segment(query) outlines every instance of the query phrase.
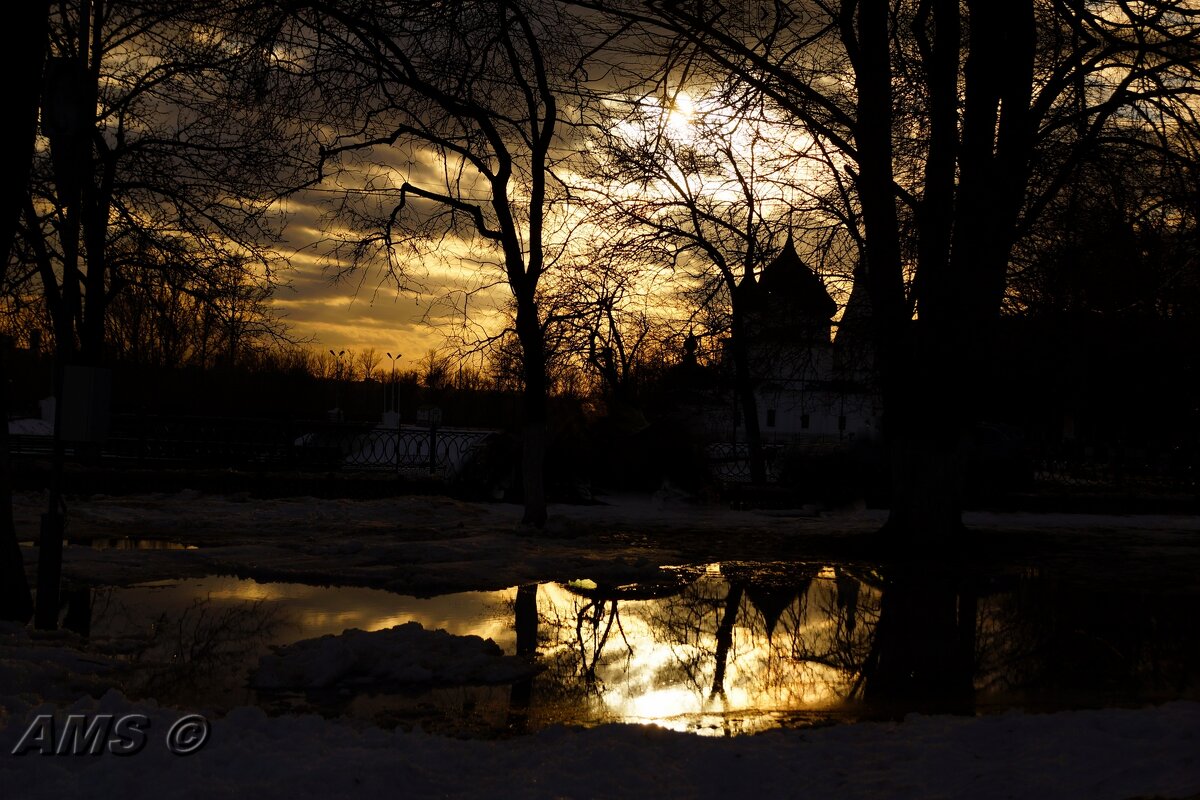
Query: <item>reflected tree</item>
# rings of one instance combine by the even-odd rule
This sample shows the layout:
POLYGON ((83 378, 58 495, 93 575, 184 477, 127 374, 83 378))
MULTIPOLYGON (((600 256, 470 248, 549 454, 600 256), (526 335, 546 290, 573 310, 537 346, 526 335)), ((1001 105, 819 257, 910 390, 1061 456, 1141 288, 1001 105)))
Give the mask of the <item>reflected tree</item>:
MULTIPOLYGON (((537 653, 538 632, 537 583, 518 587, 514 605, 514 624, 517 638, 516 647, 517 655, 532 657, 537 653)), ((524 732, 532 699, 534 677, 531 675, 516 682, 511 686, 507 719, 507 727, 516 732, 524 732)))
MULTIPOLYGON (((229 679, 242 675, 248 657, 263 651, 287 622, 278 606, 258 601, 249 601, 222 608, 207 598, 199 598, 177 615, 161 614, 153 623, 150 636, 132 656, 128 690, 135 695, 155 698, 161 702, 195 703, 208 692, 220 693, 242 688, 241 683, 231 684, 229 679)), ((107 608, 107 613, 120 613, 120 608, 107 608)))
POLYGON ((956 577, 927 572, 898 570, 885 577, 871 652, 862 668, 863 682, 862 696, 869 703, 906 712, 914 709, 967 714, 974 711, 974 687, 978 592, 968 582, 956 577))
MULTIPOLYGON (((528 586, 518 595, 518 648, 525 653, 539 634, 548 672, 541 682, 547 700, 571 704, 579 714, 591 702, 602 715, 614 699, 627 704, 666 688, 695 696, 684 704, 703 713, 727 713, 739 710, 840 708, 854 714, 894 716, 911 712, 974 713, 980 692, 992 699, 1014 693, 1025 701, 1060 707, 1115 693, 1136 703, 1194 692, 1197 648, 1185 632, 1195 605, 1179 597, 1153 596, 1115 586, 1098 589, 1030 574, 963 570, 961 565, 894 565, 878 568, 801 566, 785 571, 729 564, 721 578, 711 575, 687 583, 571 589, 572 594, 547 593, 537 609, 538 590, 528 586), (620 634, 629 656, 623 665, 613 647, 620 634), (1157 621, 1151 630, 1143 624, 1148 617, 1157 621)), ((529 698, 516 689, 512 708, 525 712, 529 698)))
POLYGON ((91 634, 93 590, 90 586, 71 588, 64 593, 65 614, 63 616, 63 628, 78 634, 87 639, 91 634))
POLYGON ((536 653, 538 632, 537 596, 538 587, 537 583, 518 587, 514 608, 515 612, 515 626, 517 637, 517 655, 530 656, 536 653))
POLYGON ((709 698, 727 698, 731 678, 757 702, 788 703, 807 696, 853 698, 859 694, 860 676, 870 648, 878 612, 876 591, 850 574, 839 570, 840 583, 816 579, 816 569, 803 569, 792 575, 764 575, 751 568, 731 566, 722 568, 726 581, 701 581, 643 614, 662 641, 671 643, 677 659, 668 669, 709 698))
POLYGON ((593 686, 597 683, 596 669, 602 658, 604 649, 614 625, 620 626, 617 599, 594 598, 584 601, 577 607, 576 614, 575 634, 580 660, 581 675, 587 685, 593 686))
MULTIPOLYGON (((1058 706, 1117 692, 1137 703, 1194 691, 1197 648, 1185 633, 1194 604, 1137 592, 1099 590, 1047 579, 1041 575, 971 571, 942 564, 917 569, 911 565, 818 567, 805 564, 787 571, 742 565, 723 566, 724 575, 683 582, 542 592, 533 585, 520 589, 514 608, 519 653, 540 649, 548 670, 539 680, 539 701, 571 705, 574 714, 609 713, 614 702, 635 704, 644 695, 683 689, 694 698, 684 704, 702 714, 761 709, 840 709, 853 714, 895 716, 910 712, 973 713, 981 692, 993 699, 1014 692, 1024 700, 1058 706), (1144 627, 1146 617, 1157 620, 1153 631, 1144 627), (619 658, 622 640, 628 659, 619 658)), ((527 720, 533 684, 515 685, 510 695, 510 728, 522 729, 527 720)))
POLYGON ((717 627, 714 659, 715 665, 710 697, 724 696, 725 692, 724 683, 727 665, 733 642, 733 634, 744 591, 743 586, 739 583, 731 583, 725 601, 720 622, 717 627))
POLYGON ((1079 582, 1035 571, 993 579, 980 599, 976 684, 981 693, 1017 696, 1034 707, 1060 708, 1095 702, 1095 698, 1133 703, 1157 702, 1167 698, 1194 696, 1198 685, 1197 671, 1200 666, 1200 642, 1191 634, 1197 609, 1196 599, 1190 591, 1149 591, 1136 581, 1108 578, 1095 582, 1079 582))
POLYGON ((776 576, 755 579, 747 594, 761 619, 765 651, 758 668, 760 684, 778 697, 799 697, 806 706, 810 698, 823 705, 857 698, 863 665, 870 647, 878 613, 878 596, 868 579, 838 566, 834 580, 818 580, 816 568, 799 570, 782 582, 776 576))

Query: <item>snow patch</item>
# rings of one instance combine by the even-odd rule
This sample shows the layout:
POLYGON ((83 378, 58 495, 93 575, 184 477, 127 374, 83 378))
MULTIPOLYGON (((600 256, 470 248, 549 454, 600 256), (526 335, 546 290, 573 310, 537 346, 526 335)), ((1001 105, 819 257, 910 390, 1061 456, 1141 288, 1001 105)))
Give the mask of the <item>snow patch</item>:
POLYGON ((44 632, 31 630, 16 623, 0 622, 0 720, 8 713, 18 713, 41 702, 68 702, 87 692, 100 694, 110 684, 105 676, 115 667, 114 662, 103 655, 85 651, 86 642, 69 631, 44 632))
POLYGON ((475 636, 455 636, 443 630, 426 630, 419 622, 409 622, 392 628, 369 632, 351 628, 340 635, 328 635, 276 648, 275 654, 262 657, 251 684, 261 689, 318 689, 347 684, 487 684, 511 682, 530 675, 535 671, 527 661, 514 656, 504 656, 502 649, 491 640, 475 636))
POLYGON ((53 436, 53 422, 48 420, 27 418, 9 420, 8 425, 9 435, 42 436, 53 436))
POLYGON ((690 797, 719 800, 748 795, 767 797, 836 797, 841 799, 959 797, 986 800, 1019 797, 1114 800, 1136 797, 1187 797, 1200 793, 1200 766, 1195 745, 1200 738, 1200 704, 1179 702, 1148 709, 1083 711, 1044 715, 1015 713, 983 718, 913 716, 900 723, 868 723, 714 740, 639 726, 606 725, 586 730, 552 728, 532 736, 496 741, 459 740, 397 730, 364 729, 312 716, 269 717, 259 709, 241 708, 213 722, 207 746, 191 756, 174 756, 163 744, 162 734, 180 714, 152 703, 133 704, 114 691, 97 700, 86 698, 65 709, 43 706, 0 722, 0 786, 11 787, 23 797, 139 797, 166 786, 177 800, 232 796, 266 798, 381 796, 472 798, 690 797), (141 712, 150 718, 150 738, 143 752, 129 759, 104 755, 80 758, 6 757, 34 714, 54 711, 89 714, 141 712))

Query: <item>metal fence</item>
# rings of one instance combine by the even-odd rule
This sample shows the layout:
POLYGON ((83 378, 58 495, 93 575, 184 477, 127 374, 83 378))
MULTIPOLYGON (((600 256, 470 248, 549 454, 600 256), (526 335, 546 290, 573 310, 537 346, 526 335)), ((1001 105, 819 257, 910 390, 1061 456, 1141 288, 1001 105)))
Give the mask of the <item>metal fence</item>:
POLYGON ((302 454, 316 455, 319 460, 336 461, 341 470, 392 471, 414 477, 428 475, 450 479, 461 474, 477 456, 492 435, 492 431, 479 430, 403 427, 399 429, 375 429, 355 431, 324 431, 304 434, 295 441, 295 448, 302 454))
MULTIPOLYGON (((748 483, 752 480, 749 448, 746 443, 717 442, 706 445, 705 451, 710 473, 716 479, 726 483, 748 483)), ((763 447, 767 481, 774 482, 778 479, 776 472, 776 458, 781 448, 769 445, 763 447)))
MULTIPOLYGON (((113 418, 110 435, 98 444, 67 443, 67 456, 110 466, 196 468, 241 468, 295 470, 395 472, 410 477, 454 478, 470 465, 496 433, 490 430, 407 425, 385 428, 367 423, 329 423, 242 419, 144 416, 120 416, 113 418)), ((10 436, 10 450, 14 456, 46 457, 52 453, 51 436, 10 436)))
MULTIPOLYGON (((1009 450, 984 449, 971 454, 967 467, 969 480, 985 481, 997 488, 1025 491, 1031 488, 1088 492, 1160 493, 1169 492, 1188 494, 1200 491, 1200 453, 1197 448, 1178 447, 1153 451, 1147 448, 1013 448, 1009 450)), ((823 460, 839 452, 847 452, 843 443, 814 441, 789 445, 763 445, 768 483, 789 479, 789 465, 807 459, 812 463, 829 463, 823 460)), ((748 483, 752 478, 747 444, 722 442, 706 445, 706 454, 710 475, 725 483, 748 483)), ((873 465, 865 463, 858 465, 865 469, 873 465)))
POLYGON ((1200 460, 1195 452, 1180 450, 1159 453, 1102 451, 1084 454, 1076 453, 1046 452, 1036 453, 1031 460, 1034 481, 1045 487, 1059 487, 1085 491, 1160 491, 1193 493, 1200 489, 1200 460))

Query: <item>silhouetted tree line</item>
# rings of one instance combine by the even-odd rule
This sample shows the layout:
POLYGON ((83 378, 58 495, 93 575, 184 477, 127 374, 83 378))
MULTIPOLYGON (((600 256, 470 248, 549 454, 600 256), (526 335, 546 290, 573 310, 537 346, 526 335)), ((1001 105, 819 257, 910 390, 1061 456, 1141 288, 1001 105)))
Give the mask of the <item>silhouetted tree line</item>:
MULTIPOLYGON (((551 396, 586 396, 603 404, 608 425, 637 431, 654 403, 649 376, 666 374, 686 336, 698 330, 711 354, 722 337, 734 363, 748 343, 735 298, 789 234, 844 299, 859 288, 879 395, 890 484, 888 529, 910 544, 949 543, 961 529, 964 468, 977 424, 991 413, 1023 417, 1012 403, 1036 401, 1014 389, 1061 362, 1085 375, 1075 391, 1095 392, 1063 412, 1102 419, 1121 403, 1174 404, 1182 431, 1195 430, 1194 357, 1178 344, 1191 334, 1197 300, 1197 16, 1187 0, 1146 3, 935 0, 690 4, 637 0, 494 0, 462 3, 78 0, 43 4, 11 27, 9 103, 26 139, 5 179, 2 326, 20 344, 54 352, 53 393, 61 397, 66 366, 116 363, 248 370, 273 363, 338 384, 382 378, 372 353, 299 356, 268 300, 284 269, 281 201, 312 188, 328 203, 329 266, 336 278, 374 270, 399 291, 419 291, 421 264, 446 248, 480 273, 463 298, 458 348, 480 356, 466 372, 433 356, 424 372, 430 390, 475 380, 521 396, 519 460, 526 523, 543 524, 553 426, 579 427, 584 413, 553 420, 551 396), (501 331, 485 329, 466 308, 480 296, 501 314, 501 331), (1024 345, 1015 327, 1049 337, 1024 345)), ((55 624, 61 491, 51 490, 40 557, 39 625, 55 624)), ((9 516, 0 507, 6 586, 21 582, 9 516)), ((743 367, 734 382, 748 422, 753 401, 743 367)))

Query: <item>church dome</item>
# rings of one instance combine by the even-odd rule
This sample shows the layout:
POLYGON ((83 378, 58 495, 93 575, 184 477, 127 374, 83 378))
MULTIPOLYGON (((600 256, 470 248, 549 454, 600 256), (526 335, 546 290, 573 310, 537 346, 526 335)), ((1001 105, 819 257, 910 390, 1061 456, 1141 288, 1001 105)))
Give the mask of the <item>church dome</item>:
POLYGON ((764 268, 759 279, 760 290, 766 295, 773 311, 783 311, 815 321, 825 322, 831 319, 837 311, 837 304, 828 293, 823 280, 798 256, 790 233, 779 255, 764 268))

